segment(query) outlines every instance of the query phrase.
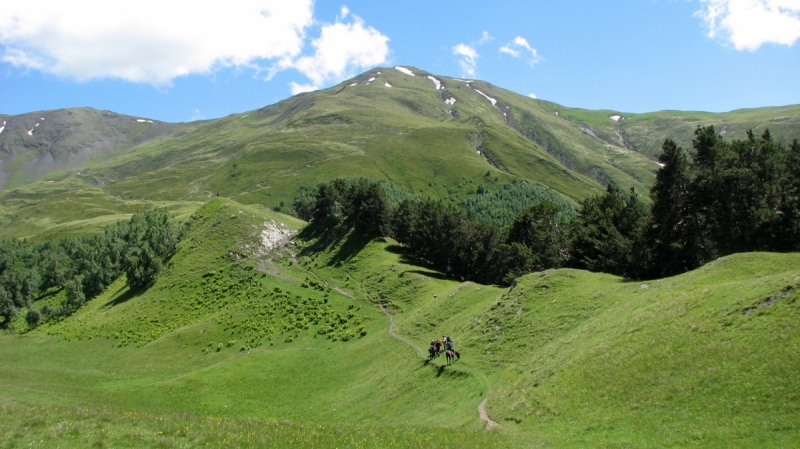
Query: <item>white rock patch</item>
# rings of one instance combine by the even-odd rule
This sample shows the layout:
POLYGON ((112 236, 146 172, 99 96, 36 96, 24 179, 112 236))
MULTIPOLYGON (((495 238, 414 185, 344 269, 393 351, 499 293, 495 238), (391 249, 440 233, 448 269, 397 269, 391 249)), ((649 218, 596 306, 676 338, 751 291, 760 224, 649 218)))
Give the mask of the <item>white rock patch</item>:
POLYGON ((248 116, 250 114, 246 114, 242 116, 239 118, 244 118, 248 116))
POLYGON ((613 115, 609 117, 616 122, 620 120, 621 116, 619 115, 613 115))
POLYGON ((401 72, 411 76, 415 76, 415 75, 410 69, 400 66, 396 66, 395 69, 401 72))
POLYGON ((261 252, 264 254, 268 253, 279 247, 284 246, 289 243, 294 235, 297 234, 297 231, 281 223, 271 220, 264 222, 264 228, 261 232, 261 252))
POLYGON ((490 97, 481 91, 477 89, 473 89, 476 90, 474 91, 480 94, 486 98, 491 102, 492 106, 496 107, 497 100, 494 98, 490 97))
POLYGON ((431 80, 432 80, 435 86, 435 89, 438 90, 442 89, 442 85, 441 81, 430 75, 426 77, 431 80))

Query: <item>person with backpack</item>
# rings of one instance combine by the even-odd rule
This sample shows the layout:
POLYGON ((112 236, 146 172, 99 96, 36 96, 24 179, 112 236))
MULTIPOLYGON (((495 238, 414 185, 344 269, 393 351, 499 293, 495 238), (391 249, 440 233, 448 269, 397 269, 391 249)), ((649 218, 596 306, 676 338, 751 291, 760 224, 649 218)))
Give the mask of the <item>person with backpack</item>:
POLYGON ((453 340, 449 337, 451 336, 447 335, 443 337, 446 351, 447 350, 452 350, 458 359, 460 359, 460 353, 454 349, 454 345, 453 340))

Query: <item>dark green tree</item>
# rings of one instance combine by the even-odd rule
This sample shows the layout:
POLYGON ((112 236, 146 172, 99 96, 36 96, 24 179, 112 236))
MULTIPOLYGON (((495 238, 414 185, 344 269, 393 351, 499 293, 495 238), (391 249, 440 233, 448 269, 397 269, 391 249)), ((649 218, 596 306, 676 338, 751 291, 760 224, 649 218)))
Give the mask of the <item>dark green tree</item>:
POLYGON ((571 223, 572 247, 572 265, 580 268, 628 276, 640 276, 641 260, 643 255, 639 252, 649 214, 648 209, 631 188, 629 195, 623 194, 615 185, 609 184, 606 193, 583 201, 578 215, 571 223))
POLYGON ((647 231, 647 236, 649 251, 649 262, 645 268, 648 276, 657 277, 672 275, 695 268, 701 264, 703 252, 699 226, 690 204, 691 180, 690 165, 682 148, 677 146, 671 139, 667 139, 662 146, 662 153, 658 158, 663 167, 657 171, 655 183, 651 189, 650 196, 653 203, 651 209, 652 218, 647 231))
POLYGON ((522 273, 560 267, 569 259, 569 250, 568 224, 560 208, 554 203, 543 200, 519 214, 509 229, 506 241, 507 249, 511 251, 507 271, 515 273, 522 273), (522 261, 522 257, 528 255, 522 266, 512 265, 522 261), (524 246, 528 250, 523 250, 514 243, 524 246))

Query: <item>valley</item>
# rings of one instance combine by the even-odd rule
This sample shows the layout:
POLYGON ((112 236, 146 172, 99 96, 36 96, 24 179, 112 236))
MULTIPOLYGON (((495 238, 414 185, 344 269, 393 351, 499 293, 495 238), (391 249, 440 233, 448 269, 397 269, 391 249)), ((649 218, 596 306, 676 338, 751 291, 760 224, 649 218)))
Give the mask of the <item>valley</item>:
MULTIPOLYGON (((747 129, 760 136, 768 128, 776 143, 787 147, 800 133, 800 105, 719 113, 667 111, 640 114, 572 108, 523 96, 479 80, 439 76, 411 66, 374 68, 328 89, 298 95, 275 104, 213 120, 174 124, 83 108, 0 117, 0 238, 30 245, 89 238, 156 207, 180 223, 180 240, 146 288, 133 288, 124 270, 99 293, 70 310, 75 291, 55 284, 36 294, 0 332, 0 447, 448 447, 479 448, 588 447, 791 447, 800 437, 798 398, 800 252, 742 252, 716 258, 696 269, 666 278, 641 280, 572 268, 551 268, 509 274, 508 282, 483 284, 433 265, 387 234, 370 235, 333 206, 330 215, 302 221, 297 199, 323 183, 344 178, 383 182, 385 205, 412 197, 454 207, 510 201, 498 192, 517 189, 551 204, 560 215, 572 217, 585 201, 616 187, 649 205, 665 137, 691 149, 697 127, 713 125, 722 139, 744 139, 747 129), (450 334, 462 356, 452 364, 426 357, 429 341, 450 334), (28 311, 67 310, 28 321, 28 311), (321 230, 323 219, 335 223, 321 230)), ((513 216, 483 218, 498 227, 511 225, 513 216)))
POLYGON ((0 349, 3 408, 13 418, 5 423, 3 445, 18 445, 36 438, 76 447, 102 442, 109 445, 166 446, 213 444, 251 445, 268 438, 306 441, 305 448, 364 438, 358 447, 383 447, 391 437, 398 447, 449 447, 452 440, 462 447, 579 447, 625 441, 637 446, 725 445, 742 447, 787 444, 797 436, 795 386, 797 301, 800 273, 797 254, 752 253, 727 257, 688 274, 652 282, 631 282, 609 275, 564 269, 526 275, 509 289, 455 281, 405 261, 391 241, 367 241, 353 233, 324 252, 307 252, 297 239, 267 254, 242 250, 257 243, 266 223, 275 222, 297 229, 302 223, 274 212, 217 199, 192 214, 195 223, 166 270, 148 291, 132 296, 119 281, 68 318, 18 335, 3 335, 0 349), (429 362, 418 351, 441 334, 452 335, 463 358, 448 367, 441 358, 429 362), (324 331, 314 317, 338 313, 342 331, 324 331), (485 411, 498 425, 487 432, 478 410, 486 398, 485 411), (255 266, 270 267, 261 275, 240 277, 255 266), (764 300, 782 291, 791 292, 768 306, 764 300), (364 334, 352 333, 354 320, 360 321, 364 334), (230 259, 231 250, 247 257, 230 259))

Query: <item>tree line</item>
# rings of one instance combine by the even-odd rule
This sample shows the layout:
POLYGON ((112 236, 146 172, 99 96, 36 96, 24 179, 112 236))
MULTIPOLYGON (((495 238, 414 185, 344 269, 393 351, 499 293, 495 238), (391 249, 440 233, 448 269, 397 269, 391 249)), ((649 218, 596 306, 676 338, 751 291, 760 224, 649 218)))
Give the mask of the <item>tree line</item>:
POLYGON ((135 213, 129 220, 119 222, 90 237, 48 240, 33 244, 14 239, 0 241, 0 327, 7 327, 23 307, 29 309, 25 317, 30 326, 36 326, 43 320, 67 316, 75 311, 84 303, 100 293, 123 273, 127 276, 128 285, 133 290, 141 290, 153 282, 163 267, 164 263, 176 250, 184 229, 163 209, 154 209, 135 213), (64 289, 67 298, 58 306, 46 306, 40 310, 33 303, 50 289, 64 289))
POLYGON ((606 272, 636 279, 650 279, 678 274, 698 267, 721 256, 744 251, 795 251, 800 249, 800 147, 796 138, 788 148, 774 140, 767 129, 759 138, 750 130, 744 140, 724 141, 712 126, 696 128, 690 153, 668 138, 663 144, 655 183, 650 192, 651 206, 632 191, 624 192, 611 183, 603 194, 583 200, 576 212, 567 203, 538 195, 530 206, 518 213, 508 225, 484 217, 508 215, 508 211, 470 213, 469 204, 491 204, 501 210, 504 206, 502 196, 483 203, 478 197, 490 193, 483 187, 468 201, 457 203, 435 199, 421 199, 409 194, 400 199, 398 188, 392 184, 390 198, 387 181, 339 179, 303 191, 294 204, 295 212, 323 234, 352 227, 368 236, 390 236, 404 245, 406 252, 446 275, 478 282, 508 284, 521 274, 551 268, 568 267, 606 272))

